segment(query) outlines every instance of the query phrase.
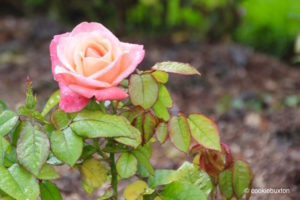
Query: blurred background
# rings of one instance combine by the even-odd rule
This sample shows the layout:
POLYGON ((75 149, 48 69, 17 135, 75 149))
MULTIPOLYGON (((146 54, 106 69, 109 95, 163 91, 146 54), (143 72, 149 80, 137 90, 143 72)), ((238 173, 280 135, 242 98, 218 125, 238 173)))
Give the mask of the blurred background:
MULTIPOLYGON (((145 44, 146 56, 140 68, 148 69, 156 62, 167 60, 186 62, 190 63, 202 73, 202 77, 187 77, 172 75, 169 84, 175 103, 173 109, 185 112, 200 112, 212 117, 220 127, 222 140, 230 145, 235 157, 247 159, 255 174, 253 188, 290 188, 291 194, 253 194, 251 199, 281 199, 286 200, 299 198, 300 194, 300 64, 300 0, 294 0, 109 0, 0 0, 0 98, 7 102, 10 108, 15 109, 25 101, 25 82, 27 74, 32 78, 34 90, 39 98, 40 107, 45 103, 46 99, 58 86, 52 79, 49 55, 49 44, 53 35, 69 31, 80 21, 95 21, 103 24, 110 29, 123 41, 145 44)), ((95 199, 100 191, 89 198, 80 188, 80 179, 77 170, 70 172, 65 168, 60 169, 62 179, 57 181, 65 199, 95 199)), ((183 162, 186 156, 171 148, 168 142, 161 147, 154 148, 152 163, 159 168, 175 168, 183 162), (159 153, 163 150, 164 154, 159 153)))

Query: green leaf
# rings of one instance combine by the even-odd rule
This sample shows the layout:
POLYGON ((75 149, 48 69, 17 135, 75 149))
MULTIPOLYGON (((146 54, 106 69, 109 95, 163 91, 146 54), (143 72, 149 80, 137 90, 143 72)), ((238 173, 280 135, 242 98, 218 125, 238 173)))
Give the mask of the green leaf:
POLYGON ((143 115, 144 111, 143 109, 139 107, 136 107, 134 108, 129 111, 123 112, 122 115, 127 118, 130 123, 131 123, 138 117, 143 115))
POLYGON ((161 71, 154 71, 153 73, 152 71, 152 75, 156 80, 157 82, 165 84, 168 80, 169 76, 169 74, 165 72, 161 71))
POLYGON ((158 101, 161 101, 165 107, 170 108, 172 107, 173 102, 168 90, 165 85, 160 84, 159 87, 159 94, 158 101))
POLYGON ((155 133, 158 140, 161 144, 165 142, 168 136, 168 127, 166 123, 165 122, 161 122, 157 127, 156 129, 156 133, 155 133))
POLYGON ((91 100, 87 103, 89 104, 85 107, 86 110, 93 111, 100 111, 105 113, 106 112, 106 108, 105 107, 104 102, 99 102, 95 100, 91 100))
POLYGON ((59 175, 54 168, 54 167, 48 164, 44 164, 40 172, 37 177, 38 179, 45 180, 50 180, 59 178, 59 175))
POLYGON ((143 123, 144 113, 142 113, 142 114, 137 116, 132 123, 136 129, 137 128, 142 134, 143 132, 143 123))
POLYGON ((33 95, 32 86, 32 84, 29 78, 27 78, 27 83, 26 98, 26 102, 25 107, 28 109, 34 109, 37 103, 37 99, 36 96, 33 95))
POLYGON ((172 182, 172 183, 166 186, 161 193, 161 198, 164 200, 192 200, 207 199, 205 193, 202 191, 196 186, 188 183, 178 182, 172 182))
POLYGON ((138 147, 141 143, 141 135, 140 131, 135 128, 131 126, 128 128, 130 129, 132 133, 131 137, 118 137, 113 139, 122 144, 124 144, 135 148, 138 147))
POLYGON ((33 127, 28 121, 21 132, 20 139, 18 140, 17 149, 17 157, 21 165, 22 165, 30 172, 35 175, 39 175, 38 174, 41 169, 41 168, 47 159, 49 154, 49 150, 50 146, 49 141, 47 135, 40 131, 37 127, 33 127))
POLYGON ((151 153, 149 156, 149 151, 148 151, 146 146, 144 147, 138 147, 136 150, 132 151, 133 155, 137 158, 139 164, 146 169, 148 173, 153 174, 154 174, 154 170, 150 162, 151 153))
POLYGON ((148 187, 147 183, 141 180, 138 180, 130 184, 125 188, 124 192, 124 196, 125 200, 143 200, 143 195, 146 194, 150 194, 154 192, 153 190, 148 187))
POLYGON ((161 185, 165 185, 173 182, 176 181, 184 183, 192 184, 196 186, 207 195, 209 195, 213 188, 213 185, 211 180, 208 174, 203 171, 199 169, 199 167, 195 165, 185 161, 177 171, 173 170, 156 170, 154 176, 150 177, 149 180, 149 185, 152 187, 156 187, 161 185))
POLYGON ((38 112, 39 111, 29 109, 29 108, 23 106, 18 109, 18 114, 21 115, 29 117, 35 119, 40 122, 44 123, 49 124, 49 123, 44 116, 40 115, 42 114, 38 112))
POLYGON ((220 138, 218 129, 215 123, 211 120, 203 115, 199 114, 191 114, 188 118, 188 120, 192 136, 198 143, 207 148, 219 151, 221 151, 220 138))
POLYGON ((181 182, 187 182, 191 184, 195 185, 202 191, 207 195, 209 195, 213 189, 213 184, 209 175, 205 172, 199 168, 200 167, 188 162, 184 162, 176 172, 175 179, 181 182))
POLYGON ((176 171, 174 170, 160 169, 162 170, 155 170, 154 176, 150 176, 148 180, 149 186, 153 188, 157 188, 155 187, 162 185, 166 185, 175 181, 176 181, 176 171))
POLYGON ((226 199, 230 199, 231 198, 233 193, 232 182, 232 174, 231 170, 227 169, 228 170, 225 170, 219 174, 219 186, 221 193, 226 199))
POLYGON ((152 137, 155 131, 155 128, 158 122, 157 123, 157 118, 150 112, 145 112, 143 118, 143 143, 146 144, 152 137))
POLYGON ((93 190, 99 187, 107 180, 107 176, 106 169, 105 165, 100 162, 99 160, 93 158, 87 160, 80 166, 80 170, 81 178, 83 182, 84 189, 88 189, 86 190, 88 193, 92 193, 93 190))
POLYGON ((18 162, 17 159, 16 148, 14 146, 10 146, 10 147, 7 151, 5 155, 4 161, 4 165, 5 167, 9 167, 18 162))
POLYGON ((10 132, 16 125, 19 117, 13 112, 8 110, 4 110, 0 115, 0 136, 4 136, 10 132))
POLYGON ((86 160, 86 159, 90 157, 96 152, 97 152, 97 151, 96 147, 91 145, 87 144, 84 143, 84 145, 82 153, 80 159, 86 160))
POLYGON ((55 106, 59 103, 60 99, 60 90, 58 90, 54 92, 50 97, 44 107, 41 113, 43 115, 41 116, 46 116, 54 106, 55 106))
POLYGON ((192 75, 197 74, 195 75, 200 75, 200 73, 194 68, 190 65, 185 63, 173 62, 167 61, 169 62, 163 62, 155 64, 152 68, 152 69, 166 72, 179 74, 186 75, 192 75))
POLYGON ((5 154, 8 149, 9 149, 10 145, 9 143, 5 138, 1 137, 0 138, 0 166, 3 166, 4 162, 5 154))
POLYGON ((16 127, 14 131, 11 131, 10 136, 12 143, 13 146, 17 146, 17 143, 20 136, 21 132, 26 124, 26 122, 25 121, 21 121, 16 127))
POLYGON ((170 116, 168 110, 168 108, 172 107, 172 103, 173 103, 170 95, 167 89, 164 85, 160 84, 159 87, 159 94, 158 99, 154 105, 153 108, 154 111, 157 116, 158 117, 164 120, 164 121, 168 121, 170 116))
POLYGON ((58 159, 63 161, 71 166, 73 166, 79 158, 81 155, 83 147, 83 139, 75 134, 72 130, 71 128, 67 128, 62 131, 54 131, 51 136, 50 140, 51 144, 51 148, 53 152, 58 159))
POLYGON ((164 121, 168 121, 170 117, 170 115, 168 109, 161 101, 158 101, 154 104, 153 109, 153 110, 157 117, 164 120, 164 121))
POLYGON ((29 173, 20 166, 18 164, 13 164, 9 169, 3 168, 5 167, 0 166, 0 189, 12 197, 18 200, 35 200, 38 198, 39 194, 39 186, 37 181, 34 176, 29 173))
POLYGON ((73 130, 76 134, 80 136, 89 138, 106 137, 113 137, 117 141, 124 144, 136 147, 141 143, 141 135, 139 131, 131 125, 129 121, 125 117, 121 116, 106 114, 99 112, 93 112, 85 111, 80 113, 74 118, 74 122, 70 125, 73 130))
POLYGON ((59 190, 55 184, 49 181, 44 181, 40 183, 41 199, 44 200, 62 200, 62 198, 61 194, 59 190))
POLYGON ((234 191, 235 193, 238 198, 241 198, 246 191, 250 188, 250 186, 252 178, 252 174, 248 164, 243 161, 239 160, 238 160, 234 163, 233 172, 233 185, 234 191))
POLYGON ((3 196, 2 195, 1 200, 14 200, 12 197, 8 196, 3 196))
POLYGON ((7 106, 5 102, 1 99, 0 100, 0 113, 4 112, 3 111, 7 109, 7 106))
POLYGON ((150 74, 138 75, 135 74, 130 77, 129 84, 129 91, 130 99, 133 105, 143 107, 144 109, 148 109, 152 107, 156 101, 158 96, 158 85, 154 78, 150 74))
POLYGON ((131 154, 127 153, 123 153, 118 160, 116 165, 117 171, 121 178, 128 178, 132 176, 136 173, 137 169, 137 161, 135 157, 131 154))
POLYGON ((186 118, 181 114, 178 116, 173 116, 170 120, 168 124, 168 126, 169 136, 172 143, 180 150, 184 152, 187 152, 189 148, 190 142, 190 132, 188 124, 186 118))
POLYGON ((68 114, 63 111, 59 109, 57 109, 52 113, 51 118, 51 120, 54 125, 57 129, 61 129, 65 128, 70 124, 72 119, 70 118, 68 114))

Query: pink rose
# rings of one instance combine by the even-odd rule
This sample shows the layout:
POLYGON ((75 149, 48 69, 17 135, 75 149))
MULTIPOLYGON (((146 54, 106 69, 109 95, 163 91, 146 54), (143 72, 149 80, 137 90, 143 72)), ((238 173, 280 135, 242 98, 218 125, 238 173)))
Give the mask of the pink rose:
POLYGON ((52 66, 52 71, 54 78, 59 84, 61 96, 59 107, 66 112, 76 112, 81 110, 88 104, 88 100, 94 97, 99 101, 110 100, 120 100, 125 98, 129 95, 125 91, 117 87, 119 83, 134 71, 139 63, 144 59, 144 50, 142 45, 132 44, 122 42, 100 23, 90 23, 84 22, 76 26, 71 32, 55 36, 51 42, 50 47, 50 51, 52 66))

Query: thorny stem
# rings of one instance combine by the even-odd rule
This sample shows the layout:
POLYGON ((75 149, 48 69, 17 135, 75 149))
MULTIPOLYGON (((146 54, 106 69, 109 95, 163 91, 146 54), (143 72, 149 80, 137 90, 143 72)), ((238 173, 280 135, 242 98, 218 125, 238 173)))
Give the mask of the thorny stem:
POLYGON ((115 160, 115 155, 114 153, 110 153, 110 158, 109 156, 111 170, 112 180, 111 178, 111 183, 113 190, 113 199, 116 200, 118 199, 118 185, 117 174, 115 160))

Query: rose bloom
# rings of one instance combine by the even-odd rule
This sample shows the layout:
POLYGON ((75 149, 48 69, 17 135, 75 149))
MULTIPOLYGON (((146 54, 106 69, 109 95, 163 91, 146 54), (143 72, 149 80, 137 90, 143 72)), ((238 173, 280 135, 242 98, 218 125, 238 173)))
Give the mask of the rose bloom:
POLYGON ((98 101, 111 100, 120 100, 125 98, 129 95, 125 91, 117 87, 119 83, 134 71, 139 63, 144 59, 144 50, 142 45, 132 44, 122 42, 106 28, 101 23, 90 23, 84 22, 76 26, 71 32, 55 36, 51 42, 50 47, 50 51, 52 66, 52 71, 54 78, 59 84, 61 97, 59 107, 66 112, 77 112, 84 108, 88 103, 89 99, 95 97, 98 101))

